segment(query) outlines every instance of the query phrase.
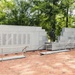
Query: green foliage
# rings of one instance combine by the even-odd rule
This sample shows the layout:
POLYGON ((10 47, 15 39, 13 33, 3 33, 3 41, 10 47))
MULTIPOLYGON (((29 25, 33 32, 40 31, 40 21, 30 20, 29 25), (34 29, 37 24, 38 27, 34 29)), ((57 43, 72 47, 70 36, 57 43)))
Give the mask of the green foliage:
POLYGON ((11 1, 5 0, 0 0, 0 24, 16 25, 20 25, 35 26, 40 26, 46 30, 49 35, 51 29, 52 30, 53 28, 56 37, 56 39, 58 35, 59 36, 61 31, 63 27, 75 27, 75 16, 72 15, 72 10, 74 10, 75 6, 75 0, 9 0, 11 1))

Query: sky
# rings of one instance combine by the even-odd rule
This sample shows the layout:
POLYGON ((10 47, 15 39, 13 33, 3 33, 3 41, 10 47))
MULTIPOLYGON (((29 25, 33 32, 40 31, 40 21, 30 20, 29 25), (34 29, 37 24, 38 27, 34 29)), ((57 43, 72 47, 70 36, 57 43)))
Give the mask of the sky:
POLYGON ((75 15, 75 10, 73 10, 73 15, 75 15))

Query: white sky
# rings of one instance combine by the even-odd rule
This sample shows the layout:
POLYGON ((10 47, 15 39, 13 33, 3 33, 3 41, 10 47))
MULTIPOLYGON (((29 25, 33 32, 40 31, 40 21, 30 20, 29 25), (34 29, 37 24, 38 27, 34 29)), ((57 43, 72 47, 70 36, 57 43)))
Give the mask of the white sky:
POLYGON ((73 10, 73 14, 75 15, 75 10, 73 10))

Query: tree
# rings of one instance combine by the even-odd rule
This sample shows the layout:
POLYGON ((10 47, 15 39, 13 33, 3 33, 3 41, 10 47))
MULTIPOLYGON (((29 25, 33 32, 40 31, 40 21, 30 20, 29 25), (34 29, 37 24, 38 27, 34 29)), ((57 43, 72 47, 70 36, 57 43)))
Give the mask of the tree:
POLYGON ((28 2, 24 1, 20 0, 22 1, 16 0, 15 2, 15 6, 11 11, 11 13, 13 17, 12 19, 13 19, 14 24, 19 25, 29 25, 29 10, 28 12, 30 5, 28 2))
MULTIPOLYGON (((48 31, 48 35, 50 31, 50 29, 54 30, 54 34, 55 33, 56 27, 56 16, 58 13, 59 12, 58 9, 59 8, 58 5, 59 0, 50 0, 52 1, 48 0, 39 1, 41 0, 38 1, 34 0, 33 1, 34 4, 32 5, 34 5, 32 9, 32 12, 34 17, 37 16, 36 19, 37 21, 38 19, 38 24, 44 28, 48 31)), ((55 41, 55 38, 54 39, 55 41)))
POLYGON ((73 0, 62 0, 61 3, 61 9, 64 13, 64 15, 66 18, 66 27, 70 26, 68 25, 69 21, 69 11, 75 1, 73 0))
POLYGON ((1 0, 0 3, 0 24, 16 25, 20 25, 35 26, 40 26, 46 30, 49 36, 50 31, 52 31, 52 29, 55 37, 55 38, 51 40, 54 40, 55 42, 55 40, 60 33, 63 27, 75 27, 71 24, 75 22, 74 19, 75 21, 75 16, 72 15, 72 10, 74 9, 75 1, 73 0, 11 0, 9 1, 5 0, 1 0))
MULTIPOLYGON (((9 24, 9 25, 11 24, 11 25, 30 25, 29 23, 31 22, 29 22, 29 11, 28 10, 29 10, 30 4, 27 1, 23 1, 23 0, 20 1, 20 0, 16 0, 15 2, 14 0, 8 1, 7 0, 1 0, 1 6, 3 6, 3 8, 1 7, 2 10, 1 11, 2 12, 2 15, 3 15, 2 18, 1 18, 2 22, 1 22, 2 24, 9 24), (5 16, 3 17, 3 16, 5 16), (2 19, 2 18, 4 18, 2 19)), ((0 14, 1 15, 1 14, 0 14)))
POLYGON ((13 0, 9 1, 5 0, 2 0, 0 1, 1 5, 0 3, 1 7, 0 12, 1 10, 0 15, 2 14, 3 16, 4 17, 0 18, 1 22, 0 20, 1 24, 9 24, 11 17, 11 9, 14 7, 13 0))

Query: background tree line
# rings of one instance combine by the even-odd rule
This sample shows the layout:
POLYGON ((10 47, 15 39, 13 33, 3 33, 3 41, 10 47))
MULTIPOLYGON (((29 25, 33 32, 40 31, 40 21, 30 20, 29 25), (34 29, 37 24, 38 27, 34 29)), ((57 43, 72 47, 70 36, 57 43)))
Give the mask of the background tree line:
POLYGON ((14 25, 18 25, 31 26, 40 26, 46 30, 48 34, 49 34, 51 30, 53 30, 56 37, 53 39, 56 39, 57 37, 58 35, 59 37, 62 28, 65 27, 75 27, 74 22, 75 24, 75 16, 73 15, 72 14, 73 9, 74 11, 75 5, 75 0, 0 0, 0 24, 14 25))

